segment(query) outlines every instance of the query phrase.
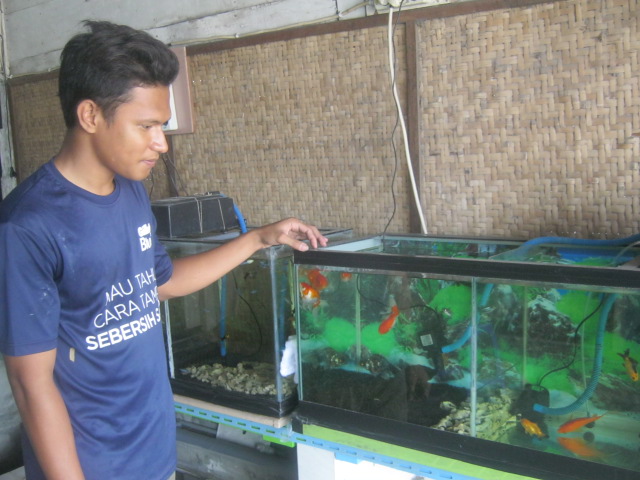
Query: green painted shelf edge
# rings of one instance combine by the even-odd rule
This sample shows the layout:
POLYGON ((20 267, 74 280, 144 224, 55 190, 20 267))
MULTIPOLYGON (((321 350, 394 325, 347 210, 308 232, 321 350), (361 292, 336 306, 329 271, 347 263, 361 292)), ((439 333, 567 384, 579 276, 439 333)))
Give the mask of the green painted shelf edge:
POLYGON ((455 474, 471 476, 483 480, 536 480, 535 477, 524 476, 480 466, 445 457, 427 453, 367 438, 314 425, 303 425, 303 434, 312 437, 348 446, 365 451, 387 456, 421 465, 425 465, 450 472, 455 474))

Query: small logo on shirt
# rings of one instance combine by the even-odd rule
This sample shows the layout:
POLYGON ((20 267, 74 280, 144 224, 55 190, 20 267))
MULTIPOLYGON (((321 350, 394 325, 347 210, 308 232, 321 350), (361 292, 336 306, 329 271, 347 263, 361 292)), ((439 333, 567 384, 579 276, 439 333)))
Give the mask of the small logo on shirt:
POLYGON ((153 243, 152 244, 151 231, 151 225, 148 223, 138 227, 138 233, 141 247, 141 251, 145 251, 151 248, 153 243))

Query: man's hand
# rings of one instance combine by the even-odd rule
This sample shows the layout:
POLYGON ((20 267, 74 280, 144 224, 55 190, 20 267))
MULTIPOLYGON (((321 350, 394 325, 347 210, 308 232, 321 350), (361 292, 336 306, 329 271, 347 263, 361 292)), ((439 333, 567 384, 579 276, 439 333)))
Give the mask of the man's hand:
POLYGON ((174 269, 171 279, 158 287, 159 298, 163 300, 186 295, 199 290, 211 284, 236 267, 260 249, 281 244, 290 246, 295 249, 305 252, 310 247, 301 240, 308 240, 311 247, 326 246, 328 241, 315 226, 308 225, 294 218, 290 218, 254 229, 218 247, 205 252, 173 260, 174 269))
POLYGON ((265 247, 281 244, 289 246, 300 251, 307 251, 310 247, 302 240, 308 240, 312 248, 324 247, 328 244, 328 239, 322 235, 315 226, 308 225, 294 218, 289 218, 256 229, 261 241, 265 247))

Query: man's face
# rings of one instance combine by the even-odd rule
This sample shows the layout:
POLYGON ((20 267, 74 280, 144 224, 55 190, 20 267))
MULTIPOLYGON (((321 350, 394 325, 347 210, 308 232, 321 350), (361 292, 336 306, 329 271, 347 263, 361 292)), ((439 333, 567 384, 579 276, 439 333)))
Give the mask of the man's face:
POLYGON ((98 163, 103 167, 126 178, 133 180, 143 180, 148 176, 162 153, 166 152, 168 148, 162 125, 169 120, 171 114, 169 106, 169 88, 164 86, 136 87, 130 91, 130 100, 118 106, 110 123, 101 115, 92 142, 98 163))

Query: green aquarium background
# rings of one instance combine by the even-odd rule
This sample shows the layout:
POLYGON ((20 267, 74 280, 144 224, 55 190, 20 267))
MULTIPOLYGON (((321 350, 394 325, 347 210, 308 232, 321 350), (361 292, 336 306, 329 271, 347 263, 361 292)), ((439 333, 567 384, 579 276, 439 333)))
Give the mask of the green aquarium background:
POLYGON ((313 254, 296 255, 296 272, 299 289, 297 312, 301 403, 320 405, 462 435, 570 459, 611 467, 614 471, 640 476, 640 386, 637 369, 640 356, 640 291, 634 264, 638 252, 635 246, 596 246, 483 241, 471 239, 434 239, 418 236, 387 236, 354 241, 313 254), (619 277, 631 278, 635 288, 628 287, 619 277))

